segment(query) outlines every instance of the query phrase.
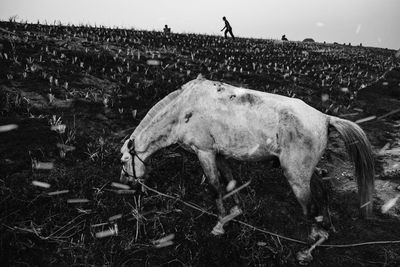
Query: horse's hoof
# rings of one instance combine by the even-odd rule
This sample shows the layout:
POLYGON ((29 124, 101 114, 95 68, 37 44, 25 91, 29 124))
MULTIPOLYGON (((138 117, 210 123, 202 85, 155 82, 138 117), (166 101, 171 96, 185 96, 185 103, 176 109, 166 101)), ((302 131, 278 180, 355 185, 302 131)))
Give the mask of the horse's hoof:
POLYGON ((313 259, 313 258, 310 251, 308 250, 302 250, 304 251, 299 251, 296 255, 296 257, 300 265, 308 265, 313 259))
POLYGON ((218 222, 216 226, 213 229, 211 233, 215 236, 222 235, 225 233, 225 232, 223 228, 223 224, 219 222, 218 222))
POLYGON ((230 214, 237 216, 243 213, 243 212, 237 205, 233 207, 232 207, 230 211, 230 214))
POLYGON ((223 229, 221 230, 214 229, 211 231, 212 235, 216 236, 223 235, 225 232, 223 229))
POLYGON ((320 227, 316 226, 313 226, 311 232, 308 237, 308 238, 311 244, 312 243, 320 239, 320 238, 324 238, 326 241, 329 237, 329 233, 325 230, 320 227))

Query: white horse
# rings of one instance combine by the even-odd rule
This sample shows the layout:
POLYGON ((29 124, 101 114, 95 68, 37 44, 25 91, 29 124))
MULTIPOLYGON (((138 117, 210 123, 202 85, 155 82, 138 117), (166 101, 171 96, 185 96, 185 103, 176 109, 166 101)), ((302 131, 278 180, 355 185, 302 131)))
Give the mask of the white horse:
MULTIPOLYGON (((123 168, 121 175, 121 181, 125 182, 143 178, 146 173, 146 162, 152 154, 161 149, 177 143, 197 155, 209 183, 215 188, 219 220, 213 230, 213 234, 223 234, 224 218, 226 214, 222 200, 223 190, 220 184, 220 175, 224 176, 228 181, 233 179, 231 171, 225 161, 226 157, 244 161, 260 161, 274 157, 278 159, 286 177, 305 214, 309 213, 312 188, 309 184, 315 168, 326 148, 328 139, 328 127, 333 126, 340 134, 355 165, 359 195, 361 213, 367 217, 372 215, 372 206, 374 186, 374 170, 371 146, 363 130, 353 122, 324 114, 298 99, 236 87, 224 83, 208 80, 199 75, 199 77, 183 85, 181 89, 171 93, 155 105, 148 113, 121 148, 123 168)), ((316 215, 324 215, 324 207, 320 207, 316 215)), ((231 213, 240 213, 240 209, 236 208, 231 213)), ((235 203, 239 204, 236 196, 235 203)))

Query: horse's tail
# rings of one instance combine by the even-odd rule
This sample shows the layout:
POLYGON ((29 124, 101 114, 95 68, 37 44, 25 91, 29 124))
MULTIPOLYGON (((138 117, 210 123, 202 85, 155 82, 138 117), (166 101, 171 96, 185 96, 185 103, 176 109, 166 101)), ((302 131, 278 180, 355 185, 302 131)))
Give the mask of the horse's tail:
POLYGON ((340 134, 344 142, 348 152, 355 166, 355 173, 357 177, 358 190, 359 194, 360 208, 361 215, 364 217, 371 217, 372 215, 373 202, 374 184, 374 164, 371 146, 370 142, 369 142, 365 133, 356 123, 333 116, 329 116, 329 124, 333 126, 340 134))

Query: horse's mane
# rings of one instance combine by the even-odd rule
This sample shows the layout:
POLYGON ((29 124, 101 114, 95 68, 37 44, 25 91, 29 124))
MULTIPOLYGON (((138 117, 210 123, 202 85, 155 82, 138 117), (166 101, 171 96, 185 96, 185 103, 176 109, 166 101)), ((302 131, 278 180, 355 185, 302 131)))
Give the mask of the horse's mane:
POLYGON ((181 89, 172 92, 165 97, 161 100, 155 105, 151 108, 144 118, 136 128, 132 134, 130 138, 132 140, 142 131, 155 116, 157 113, 175 99, 182 91, 181 89))
MULTIPOLYGON (((156 115, 159 111, 165 107, 170 103, 178 96, 187 88, 190 87, 189 85, 191 82, 188 83, 181 87, 183 88, 172 92, 165 97, 153 106, 148 112, 144 118, 136 128, 130 137, 131 140, 134 140, 137 135, 145 128, 156 115)), ((200 74, 199 74, 196 80, 202 80, 205 78, 200 74)))

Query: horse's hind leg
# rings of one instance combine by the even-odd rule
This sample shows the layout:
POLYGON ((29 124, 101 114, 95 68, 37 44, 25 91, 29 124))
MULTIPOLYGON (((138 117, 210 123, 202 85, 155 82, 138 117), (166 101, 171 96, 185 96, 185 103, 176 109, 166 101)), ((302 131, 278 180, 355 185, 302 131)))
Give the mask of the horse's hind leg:
POLYGON ((296 162, 292 162, 292 164, 281 163, 282 167, 284 171, 284 174, 288 181, 302 209, 305 216, 309 216, 309 206, 311 194, 310 183, 310 179, 311 175, 305 170, 300 166, 295 166, 296 162))
POLYGON ((218 213, 219 222, 217 223, 212 232, 215 235, 224 234, 223 224, 220 223, 225 216, 226 212, 223 204, 222 195, 222 190, 220 184, 219 178, 219 174, 216 161, 216 156, 214 152, 203 151, 199 150, 197 153, 198 158, 203 169, 204 173, 208 179, 214 191, 218 213))
POLYGON ((322 179, 320 174, 315 170, 312 176, 310 181, 311 191, 311 212, 310 216, 314 219, 317 224, 321 225, 324 229, 330 229, 328 228, 334 229, 331 220, 329 212, 329 200, 328 191, 322 179))
MULTIPOLYGON (((217 165, 218 169, 222 175, 226 180, 228 184, 232 181, 234 181, 234 178, 231 169, 225 159, 221 156, 217 156, 217 165)), ((240 202, 237 194, 234 194, 232 197, 237 207, 239 207, 240 202)))
POLYGON ((320 221, 324 219, 323 212, 324 207, 323 203, 316 203, 316 201, 321 201, 320 197, 326 193, 324 192, 320 195, 316 194, 313 198, 311 194, 315 188, 311 189, 311 179, 316 165, 319 159, 319 155, 313 154, 312 151, 305 150, 300 147, 295 148, 291 146, 291 150, 281 154, 280 157, 281 165, 284 171, 284 173, 297 199, 303 210, 304 215, 315 220, 313 226, 312 232, 310 235, 310 239, 315 239, 321 236, 327 237, 328 233, 320 226, 320 221), (310 209, 310 207, 315 207, 318 209, 310 209))

